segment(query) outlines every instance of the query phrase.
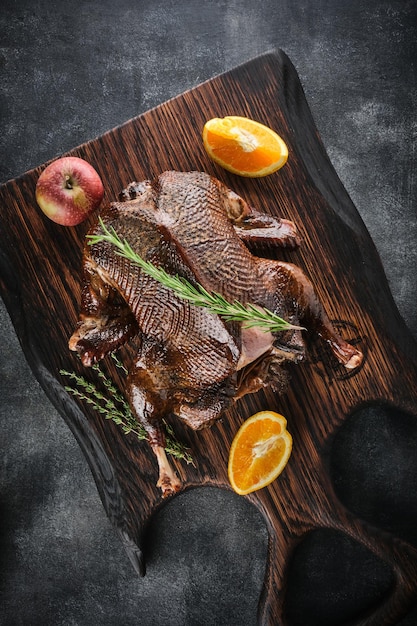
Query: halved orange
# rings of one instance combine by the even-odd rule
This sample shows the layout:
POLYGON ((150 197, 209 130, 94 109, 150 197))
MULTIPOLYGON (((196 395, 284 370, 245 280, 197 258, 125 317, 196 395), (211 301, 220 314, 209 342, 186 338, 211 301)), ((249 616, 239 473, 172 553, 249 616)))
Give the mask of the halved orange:
POLYGON ((284 165, 288 158, 288 149, 283 139, 272 129, 256 121, 245 117, 233 116, 228 116, 223 118, 214 118, 206 122, 203 129, 203 143, 208 156, 215 162, 232 173, 248 177, 263 177, 276 171, 284 165))
POLYGON ((248 418, 239 429, 232 443, 229 455, 228 470, 229 481, 234 491, 241 495, 245 495, 269 485, 272 481, 276 479, 286 466, 292 451, 292 438, 287 429, 287 420, 281 415, 271 411, 261 411, 248 418))

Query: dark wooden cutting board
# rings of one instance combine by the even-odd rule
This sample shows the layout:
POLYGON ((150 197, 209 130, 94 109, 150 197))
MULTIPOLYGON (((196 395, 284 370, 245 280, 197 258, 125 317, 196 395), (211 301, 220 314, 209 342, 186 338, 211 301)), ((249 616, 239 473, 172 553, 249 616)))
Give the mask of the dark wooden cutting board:
MULTIPOLYGON (((175 466, 184 483, 184 489, 207 484, 227 488, 227 462, 230 443, 241 422, 255 411, 268 408, 285 414, 295 444, 286 470, 272 485, 248 497, 264 514, 269 532, 268 566, 259 608, 259 623, 274 626, 287 623, 283 613, 288 568, 294 549, 312 529, 331 529, 342 532, 392 567, 396 583, 386 600, 357 623, 379 625, 396 623, 417 593, 417 547, 353 513, 337 496, 329 460, 335 436, 357 411, 371 406, 400 412, 414 422, 417 417, 417 348, 393 302, 377 252, 359 216, 328 159, 311 116, 295 70, 286 55, 279 50, 260 57, 203 84, 71 151, 91 163, 104 180, 106 202, 113 200, 130 181, 151 178, 168 169, 205 171, 219 178, 256 208, 296 221, 304 241, 301 249, 281 257, 300 265, 311 278, 332 319, 344 337, 359 344, 365 355, 364 365, 350 376, 312 339, 307 362, 293 369, 291 389, 282 397, 264 391, 238 402, 212 430, 196 433, 176 425, 177 436, 190 447, 196 467, 175 461, 175 466), (206 119, 227 115, 245 115, 270 126, 283 137, 289 148, 289 161, 281 171, 263 179, 247 179, 229 174, 209 161, 202 146, 201 133, 206 119)), ((34 190, 43 165, 0 187, 1 292, 26 357, 42 387, 74 433, 91 468, 107 514, 121 536, 127 552, 138 572, 145 573, 141 539, 152 516, 163 504, 156 483, 157 465, 146 444, 122 433, 120 429, 64 390, 68 380, 59 374, 62 369, 78 372, 95 381, 96 373, 84 370, 66 343, 76 323, 79 308, 81 249, 88 222, 74 228, 59 227, 42 215, 35 202, 34 190)), ((112 375, 118 375, 111 362, 107 365, 112 375)))

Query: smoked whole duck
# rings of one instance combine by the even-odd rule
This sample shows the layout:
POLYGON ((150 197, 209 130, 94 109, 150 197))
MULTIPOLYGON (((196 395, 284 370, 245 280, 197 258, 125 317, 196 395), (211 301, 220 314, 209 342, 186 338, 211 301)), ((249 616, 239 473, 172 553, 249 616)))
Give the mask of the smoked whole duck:
POLYGON ((292 249, 301 244, 296 227, 291 221, 272 217, 248 205, 246 201, 219 181, 206 173, 167 171, 151 181, 133 182, 120 194, 120 199, 104 208, 88 235, 99 234, 103 224, 113 229, 144 259, 172 274, 204 287, 209 292, 219 293, 229 302, 237 301, 268 309, 289 322, 293 328, 274 333, 233 321, 228 321, 179 297, 128 259, 120 257, 109 242, 90 243, 86 239, 83 260, 81 305, 78 324, 69 341, 70 349, 79 353, 82 363, 88 368, 135 337, 136 354, 129 368, 126 391, 131 410, 147 431, 149 443, 157 458, 159 469, 158 485, 164 497, 174 493, 182 486, 165 455, 162 419, 169 414, 174 414, 194 430, 209 426, 238 398, 268 385, 281 394, 289 383, 285 363, 302 361, 307 351, 303 327, 317 334, 330 348, 339 362, 349 369, 357 368, 362 360, 361 352, 338 335, 323 308, 311 282, 300 268, 291 263, 264 258, 254 253, 264 241, 273 246, 292 249))

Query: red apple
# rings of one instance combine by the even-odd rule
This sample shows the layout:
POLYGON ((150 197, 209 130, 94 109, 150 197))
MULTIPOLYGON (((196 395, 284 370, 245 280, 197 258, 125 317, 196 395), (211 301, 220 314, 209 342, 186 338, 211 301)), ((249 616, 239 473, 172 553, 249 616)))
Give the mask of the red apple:
POLYGON ((94 168, 86 161, 77 157, 68 156, 55 160, 44 169, 38 179, 36 187, 36 199, 40 208, 52 221, 65 226, 74 226, 85 220, 90 213, 98 208, 103 198, 104 192, 102 181, 94 168))

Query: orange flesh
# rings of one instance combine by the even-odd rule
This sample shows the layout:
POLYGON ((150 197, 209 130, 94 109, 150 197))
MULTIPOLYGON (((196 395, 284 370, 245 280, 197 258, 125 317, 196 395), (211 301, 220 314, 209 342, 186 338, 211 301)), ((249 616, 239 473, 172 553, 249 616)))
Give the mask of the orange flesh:
POLYGON ((265 146, 259 147, 252 151, 245 151, 233 140, 220 136, 208 131, 207 134, 207 140, 211 147, 213 154, 223 161, 233 166, 236 170, 240 170, 248 172, 254 172, 265 169, 280 158, 281 154, 265 146))
POLYGON ((245 176, 264 176, 274 172, 286 163, 288 156, 288 149, 281 137, 268 127, 249 119, 236 116, 231 116, 223 118, 214 118, 206 123, 203 130, 203 142, 208 155, 216 162, 229 171, 245 176))
POLYGON ((268 412, 260 412, 245 422, 237 434, 230 450, 229 475, 232 486, 238 493, 245 494, 267 485, 278 476, 287 463, 292 447, 292 439, 286 428, 285 418, 276 414, 272 414, 273 418, 268 418, 268 412))

